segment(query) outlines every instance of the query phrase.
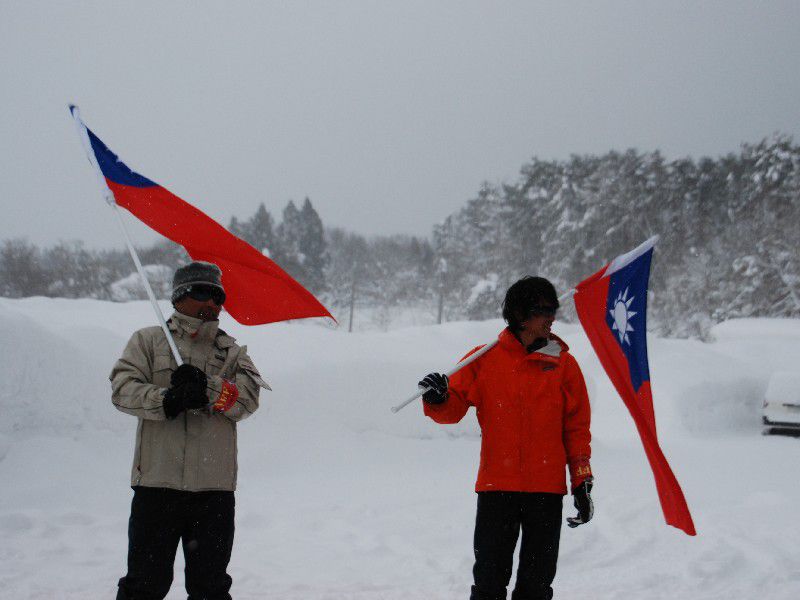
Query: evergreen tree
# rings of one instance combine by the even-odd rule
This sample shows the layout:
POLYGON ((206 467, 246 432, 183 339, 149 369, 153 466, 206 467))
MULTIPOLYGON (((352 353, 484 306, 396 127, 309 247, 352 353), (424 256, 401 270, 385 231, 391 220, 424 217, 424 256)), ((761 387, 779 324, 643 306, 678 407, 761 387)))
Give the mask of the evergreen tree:
POLYGON ((236 216, 232 216, 227 228, 229 232, 243 240, 248 241, 248 236, 244 226, 239 221, 236 216))
POLYGON ((307 196, 300 211, 299 219, 301 226, 298 246, 302 257, 304 285, 313 293, 317 294, 325 290, 325 266, 327 261, 326 244, 323 225, 318 214, 311 204, 310 200, 307 196))
POLYGON ((264 203, 260 203, 256 211, 252 217, 244 222, 240 222, 235 216, 231 218, 228 228, 230 232, 254 247, 254 248, 268 256, 275 254, 275 248, 277 241, 276 235, 274 231, 274 223, 272 217, 265 207, 264 203))
POLYGON ((305 260, 300 244, 303 233, 303 227, 301 215, 294 202, 290 200, 284 209, 281 222, 277 229, 278 243, 272 258, 288 273, 302 283, 305 278, 304 266, 305 260))
POLYGON ((255 248, 267 256, 271 256, 275 252, 276 240, 273 218, 266 209, 264 203, 261 203, 247 225, 248 235, 249 239, 245 240, 255 248))
POLYGON ((371 256, 367 242, 363 236, 346 232, 340 229, 332 229, 327 232, 327 245, 331 256, 325 267, 326 278, 329 283, 325 296, 334 311, 338 308, 343 310, 346 316, 349 330, 353 328, 357 307, 370 303, 374 298, 377 282, 370 277, 371 265, 371 256))

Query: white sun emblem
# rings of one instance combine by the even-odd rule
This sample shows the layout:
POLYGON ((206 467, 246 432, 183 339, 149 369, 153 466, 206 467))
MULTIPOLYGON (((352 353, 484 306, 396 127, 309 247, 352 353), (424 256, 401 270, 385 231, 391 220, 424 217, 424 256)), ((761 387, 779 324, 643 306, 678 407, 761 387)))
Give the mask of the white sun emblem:
POLYGON ((631 344, 628 333, 635 331, 630 322, 631 318, 638 313, 629 310, 635 297, 628 298, 628 287, 624 291, 619 294, 613 304, 613 308, 609 311, 614 321, 612 329, 617 331, 619 337, 620 343, 626 343, 631 344))

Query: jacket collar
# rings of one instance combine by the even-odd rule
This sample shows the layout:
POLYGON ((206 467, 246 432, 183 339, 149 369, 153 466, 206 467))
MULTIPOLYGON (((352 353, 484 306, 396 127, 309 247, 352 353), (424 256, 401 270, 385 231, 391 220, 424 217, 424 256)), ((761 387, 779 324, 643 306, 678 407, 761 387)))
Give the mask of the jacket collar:
POLYGON ((193 339, 205 338, 213 340, 217 347, 222 349, 231 347, 235 345, 235 338, 227 334, 224 330, 220 329, 218 321, 206 322, 175 311, 167 322, 168 326, 171 331, 186 335, 193 339))
POLYGON ((219 331, 219 321, 205 321, 175 311, 169 320, 168 326, 170 330, 179 334, 182 336, 186 336, 196 341, 205 340, 214 341, 219 331))
POLYGON ((566 352, 569 346, 559 337, 551 333, 547 344, 543 347, 529 354, 513 333, 507 327, 498 335, 499 344, 515 354, 532 358, 546 358, 558 360, 562 352, 566 352))

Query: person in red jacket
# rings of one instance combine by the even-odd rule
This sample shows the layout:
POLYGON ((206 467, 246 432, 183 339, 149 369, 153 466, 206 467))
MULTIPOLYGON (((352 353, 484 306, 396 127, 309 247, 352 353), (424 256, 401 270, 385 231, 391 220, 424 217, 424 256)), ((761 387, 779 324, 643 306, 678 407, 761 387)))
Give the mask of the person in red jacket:
POLYGON ((590 405, 582 373, 567 345, 550 331, 559 305, 555 288, 547 279, 527 276, 509 287, 503 305, 503 316, 509 326, 499 335, 499 343, 482 357, 455 373, 449 381, 446 375, 431 372, 419 384, 428 389, 423 396, 424 413, 438 423, 449 424, 461 421, 469 408, 474 406, 482 434, 480 465, 475 488, 478 497, 474 541, 475 564, 471 600, 504 600, 512 571, 513 555, 521 529, 520 557, 512 600, 550 600, 553 596, 552 583, 556 572, 567 467, 578 516, 566 519, 571 528, 587 522, 593 517, 591 456, 590 405))

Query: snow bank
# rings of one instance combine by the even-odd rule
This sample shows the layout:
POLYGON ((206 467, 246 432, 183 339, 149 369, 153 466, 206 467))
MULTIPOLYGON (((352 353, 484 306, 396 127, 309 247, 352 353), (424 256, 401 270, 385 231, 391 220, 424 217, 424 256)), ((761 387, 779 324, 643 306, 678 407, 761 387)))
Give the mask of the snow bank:
POLYGON ((721 342, 733 340, 756 339, 761 337, 772 338, 788 338, 800 341, 800 319, 776 318, 743 318, 741 319, 732 319, 713 326, 710 331, 710 336, 713 340, 721 342))
POLYGON ((0 314, 0 356, 4 357, 0 364, 0 381, 5 382, 0 388, 0 433, 23 432, 39 432, 75 434, 86 429, 107 428, 121 424, 119 420, 110 417, 109 404, 101 401, 108 396, 110 386, 97 377, 97 366, 92 353, 85 350, 91 343, 91 337, 84 339, 77 330, 74 335, 61 335, 6 307, 0 314))
POLYGON ((800 405, 800 373, 796 372, 780 371, 773 374, 769 382, 765 395, 765 399, 770 402, 777 403, 787 403, 796 405, 800 405))
MULTIPOLYGON (((437 314, 436 308, 429 305, 411 305, 405 304, 398 306, 388 306, 356 307, 354 312, 353 327, 354 332, 373 331, 386 331, 408 327, 432 325, 436 323, 437 314)), ((346 332, 349 327, 349 305, 329 305, 328 307, 339 323, 341 328, 346 332)))
MULTIPOLYGON (((390 419, 386 408, 398 403, 415 391, 415 384, 427 371, 449 369, 469 348, 492 340, 503 326, 502 320, 446 323, 440 326, 410 326, 387 332, 369 330, 348 334, 343 326, 333 330, 314 321, 245 328, 223 314, 223 328, 242 339, 275 388, 268 402, 289 402, 314 414, 325 426, 418 439, 479 437, 477 421, 470 415, 457 425, 443 428, 420 416, 419 400, 390 419)), ((87 426, 121 430, 126 421, 108 410, 108 373, 131 331, 154 322, 148 302, 142 301, 115 304, 98 301, 34 298, 21 301, 0 300, 3 312, 0 322, 6 332, 0 343, 8 359, 0 368, 0 376, 15 383, 0 394, 0 405, 10 417, 0 422, 0 433, 24 429, 77 430, 87 426), (31 409, 44 403, 55 409, 31 420, 31 409)), ((659 431, 678 436, 732 432, 756 432, 760 427, 760 408, 771 372, 793 362, 800 343, 800 322, 786 319, 740 320, 715 327, 715 342, 708 344, 690 340, 650 339, 651 368, 659 431)), ((556 327, 582 365, 595 409, 595 430, 621 430, 620 435, 633 439, 636 432, 618 426, 629 418, 578 325, 558 323, 556 327)), ((168 315, 172 307, 164 301, 161 309, 168 315)), ((415 319, 430 319, 425 312, 415 319)))
POLYGON ((687 340, 657 340, 651 340, 651 375, 659 431, 674 435, 723 434, 748 432, 754 434, 760 431, 760 410, 769 373, 749 368, 746 362, 718 351, 716 345, 687 340))

